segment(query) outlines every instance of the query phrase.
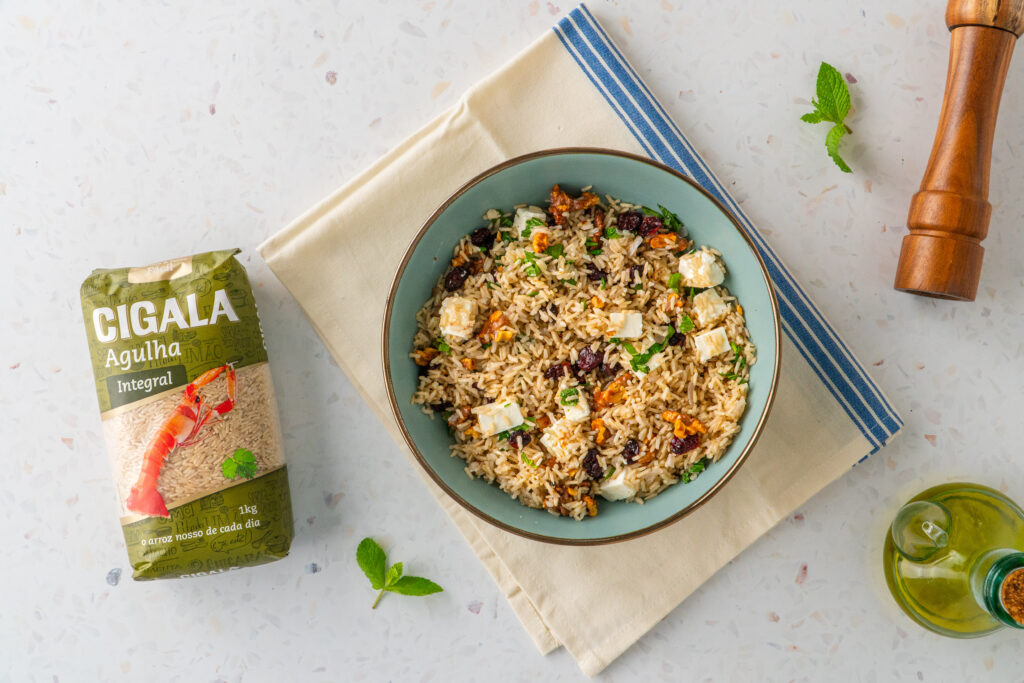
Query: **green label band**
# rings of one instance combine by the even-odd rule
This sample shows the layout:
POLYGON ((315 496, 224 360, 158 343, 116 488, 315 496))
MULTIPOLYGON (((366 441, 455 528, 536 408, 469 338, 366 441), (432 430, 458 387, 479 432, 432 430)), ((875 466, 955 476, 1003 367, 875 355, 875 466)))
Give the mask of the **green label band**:
POLYGON ((134 578, 138 580, 165 578, 184 578, 214 574, 273 561, 287 556, 293 536, 293 520, 286 466, 269 473, 171 509, 169 518, 151 517, 125 525, 123 529, 134 578))

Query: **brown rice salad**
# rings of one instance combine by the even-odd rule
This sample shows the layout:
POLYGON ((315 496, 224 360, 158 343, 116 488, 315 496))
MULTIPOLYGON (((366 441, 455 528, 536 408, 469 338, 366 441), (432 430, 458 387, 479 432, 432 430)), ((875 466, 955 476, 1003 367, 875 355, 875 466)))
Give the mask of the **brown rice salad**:
POLYGON ((487 225, 471 231, 455 248, 451 264, 418 314, 412 357, 422 372, 412 401, 445 418, 454 437, 451 453, 465 460, 467 474, 494 483, 524 505, 579 519, 598 514, 598 497, 642 503, 678 481, 689 482, 724 453, 737 432, 746 403, 750 365, 755 362, 755 348, 749 339, 741 306, 722 284, 726 270, 718 252, 690 241, 680 219, 662 207, 656 211, 585 191, 573 198, 556 185, 551 191, 548 207, 518 206, 510 213, 491 208, 483 217, 487 225))

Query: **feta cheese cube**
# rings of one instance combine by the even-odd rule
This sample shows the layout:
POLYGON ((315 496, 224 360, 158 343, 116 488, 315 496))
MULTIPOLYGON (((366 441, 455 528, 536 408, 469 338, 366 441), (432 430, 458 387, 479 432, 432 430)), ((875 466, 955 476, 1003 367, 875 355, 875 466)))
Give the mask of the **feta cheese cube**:
POLYGON ((718 327, 694 336, 694 343, 700 357, 700 362, 706 362, 712 358, 724 353, 730 351, 731 347, 724 327, 718 327))
POLYGON ((571 441, 575 435, 571 422, 565 418, 560 418, 553 423, 548 428, 544 430, 540 440, 541 445, 545 447, 548 452, 560 460, 565 461, 572 455, 568 448, 571 441))
POLYGON ((635 495, 636 491, 626 480, 627 469, 623 468, 614 473, 612 477, 601 483, 599 491, 600 495, 610 501, 623 500, 635 495))
POLYGON ((490 436, 524 424, 524 420, 518 404, 512 400, 504 400, 476 407, 471 410, 477 416, 479 432, 483 436, 490 436))
POLYGON ((717 286, 724 281, 724 272, 713 254, 705 250, 690 254, 686 254, 680 257, 679 266, 679 271, 682 276, 682 284, 687 287, 706 288, 717 286))
POLYGON ((693 307, 698 328, 702 328, 707 327, 721 320, 729 311, 729 306, 721 296, 716 289, 712 288, 698 294, 693 299, 693 307))
POLYGON ((464 297, 450 296, 443 300, 440 310, 440 329, 443 336, 458 340, 465 340, 471 337, 473 333, 477 311, 477 305, 475 301, 464 297))
POLYGON ((565 419, 574 423, 579 423, 584 421, 589 417, 591 413, 588 401, 582 387, 577 387, 578 394, 574 397, 568 398, 565 400, 571 400, 571 398, 579 398, 578 402, 574 405, 564 405, 565 419))
POLYGON ((533 206, 526 208, 520 208, 516 210, 516 214, 513 223, 513 228, 517 236, 521 236, 529 220, 534 218, 538 219, 546 225, 547 221, 546 214, 543 209, 533 206))
POLYGON ((643 319, 641 313, 634 311, 615 312, 609 315, 608 334, 609 337, 622 339, 633 339, 640 338, 643 334, 643 319))

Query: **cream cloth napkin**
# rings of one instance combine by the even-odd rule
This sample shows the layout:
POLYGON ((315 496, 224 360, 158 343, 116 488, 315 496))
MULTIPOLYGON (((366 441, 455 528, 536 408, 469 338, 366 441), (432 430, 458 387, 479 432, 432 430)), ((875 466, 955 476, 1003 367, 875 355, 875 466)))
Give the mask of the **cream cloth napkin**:
MULTIPOLYGON (((300 304, 332 354, 399 445, 406 449, 386 399, 379 344, 366 341, 380 339, 386 296, 400 260, 423 220, 462 183, 490 166, 520 154, 557 146, 600 146, 644 154, 651 148, 606 101, 593 59, 613 59, 614 49, 590 13, 582 6, 493 75, 470 89, 455 105, 261 246, 262 256, 300 304), (368 240, 362 226, 389 225, 388 239, 368 240), (574 43, 588 28, 595 49, 590 58, 574 43)), ((426 483, 484 563, 542 653, 565 645, 587 676, 599 672, 718 570, 776 523, 890 437, 897 427, 872 439, 853 420, 845 394, 866 381, 867 390, 878 391, 861 374, 837 388, 825 364, 794 331, 788 320, 782 346, 782 369, 775 406, 755 451, 727 486, 698 511, 662 531, 627 543, 581 548, 541 544, 500 531, 463 510, 424 475, 426 483)), ((823 354, 848 351, 830 337, 823 354)), ((639 94, 643 84, 629 87, 639 94)))

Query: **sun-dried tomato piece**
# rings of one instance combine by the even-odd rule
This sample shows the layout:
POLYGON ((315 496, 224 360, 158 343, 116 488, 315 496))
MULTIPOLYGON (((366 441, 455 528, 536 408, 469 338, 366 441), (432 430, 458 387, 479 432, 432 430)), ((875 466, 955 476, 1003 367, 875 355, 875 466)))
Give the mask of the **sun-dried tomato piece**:
POLYGON ((439 355, 439 351, 436 348, 430 347, 412 351, 412 357, 417 366, 425 367, 429 365, 431 361, 439 355))
POLYGON ((487 343, 494 340, 496 333, 502 328, 510 324, 502 311, 494 311, 489 316, 487 320, 481 329, 477 336, 482 342, 487 343))
POLYGON ((649 238, 649 243, 652 248, 662 248, 675 246, 677 237, 674 233, 658 233, 649 238))
POLYGON ((557 183, 552 188, 549 195, 549 210, 556 224, 564 227, 567 221, 565 213, 569 211, 571 206, 571 199, 568 194, 563 191, 557 183))
POLYGON ((618 403, 622 401, 625 397, 626 382, 629 380, 629 374, 624 373, 611 382, 602 390, 594 392, 594 407, 599 410, 618 403))

